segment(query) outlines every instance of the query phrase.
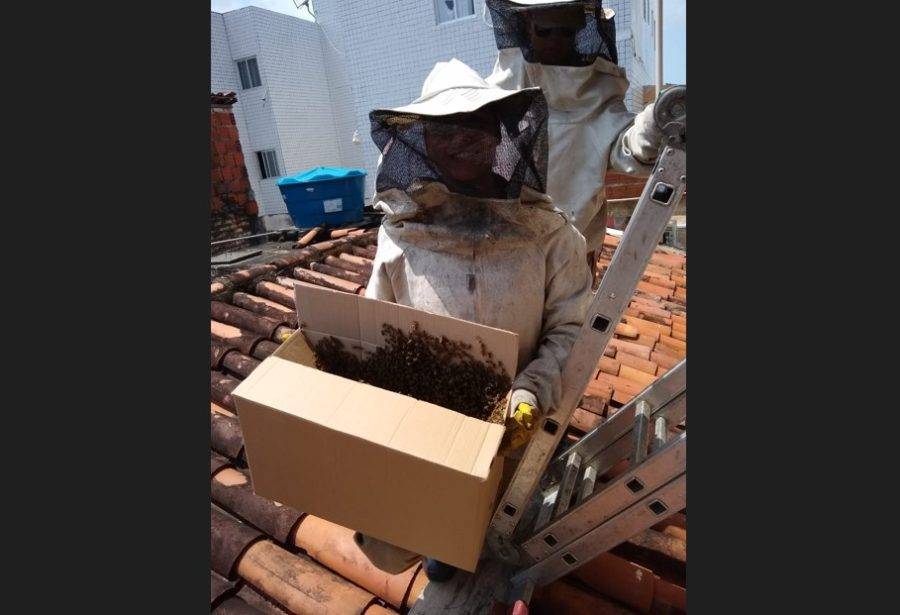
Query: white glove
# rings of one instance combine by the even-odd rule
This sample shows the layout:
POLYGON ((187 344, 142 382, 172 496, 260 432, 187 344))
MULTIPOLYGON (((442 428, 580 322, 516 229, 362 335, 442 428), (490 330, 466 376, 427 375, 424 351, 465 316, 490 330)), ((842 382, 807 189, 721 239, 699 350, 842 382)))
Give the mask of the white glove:
POLYGON ((514 389, 511 395, 510 400, 509 416, 521 425, 527 429, 531 429, 540 415, 537 398, 534 393, 525 389, 514 389), (519 411, 519 405, 523 403, 531 407, 530 412, 525 412, 519 411))
POLYGON ((511 454, 528 442, 537 424, 540 415, 535 394, 525 389, 514 389, 510 397, 510 404, 506 426, 506 430, 501 447, 505 455, 511 454))
POLYGON ((655 103, 651 103, 644 108, 635 118, 633 125, 625 132, 623 146, 626 152, 641 162, 648 165, 654 164, 659 155, 664 136, 656 124, 654 117, 654 111, 655 103))

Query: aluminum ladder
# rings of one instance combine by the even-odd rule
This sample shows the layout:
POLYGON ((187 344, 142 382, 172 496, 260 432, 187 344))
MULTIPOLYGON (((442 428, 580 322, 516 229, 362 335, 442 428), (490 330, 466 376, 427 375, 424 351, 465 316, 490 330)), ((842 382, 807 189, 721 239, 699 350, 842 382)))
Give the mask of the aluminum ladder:
POLYGON ((497 558, 518 568, 512 579, 514 594, 527 600, 533 587, 546 584, 685 507, 686 458, 686 359, 681 362, 566 451, 556 454, 571 418, 616 327, 686 187, 686 86, 677 86, 665 91, 656 103, 654 117, 666 141, 607 270, 587 310, 585 321, 562 373, 562 399, 560 405, 546 412, 531 438, 491 520, 486 542, 497 558), (600 485, 596 479, 624 458, 631 459, 630 469, 607 484, 600 485))

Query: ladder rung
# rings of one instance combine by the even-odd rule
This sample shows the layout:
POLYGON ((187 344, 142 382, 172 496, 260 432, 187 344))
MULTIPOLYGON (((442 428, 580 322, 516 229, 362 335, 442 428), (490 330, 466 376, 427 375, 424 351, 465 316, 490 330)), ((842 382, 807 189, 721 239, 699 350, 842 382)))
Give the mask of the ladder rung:
POLYGON ((668 420, 664 417, 658 417, 655 422, 654 435, 652 446, 652 451, 655 451, 664 446, 668 439, 668 420))
MULTIPOLYGON (((583 460, 592 459, 623 436, 629 434, 633 428, 635 411, 638 401, 647 400, 656 409, 653 413, 654 417, 664 414, 670 417, 670 422, 674 424, 685 420, 686 412, 686 401, 677 399, 684 396, 686 391, 686 360, 683 360, 645 389, 635 398, 571 446, 566 453, 581 453, 583 460)), ((560 455, 555 457, 547 472, 551 480, 561 480, 566 456, 560 455)), ((625 453, 620 459, 629 455, 625 453)), ((606 470, 600 469, 601 474, 606 470)))
POLYGON ((684 508, 686 504, 685 490, 686 474, 682 473, 667 484, 653 491, 615 516, 596 526, 573 542, 558 550, 550 557, 545 558, 514 576, 510 582, 520 585, 532 580, 537 586, 546 585, 646 529, 684 508))
POLYGON ((578 502, 579 504, 593 494, 596 484, 598 473, 598 461, 593 461, 585 466, 585 468, 581 483, 581 487, 578 498, 578 502))
POLYGON ((634 446, 631 458, 631 466, 637 466, 643 462, 647 455, 650 435, 650 418, 652 413, 652 409, 649 403, 645 400, 640 400, 637 405, 635 410, 633 431, 634 437, 634 446))
POLYGON ((552 486, 545 491, 544 490, 541 506, 534 523, 534 528, 536 532, 547 524, 550 520, 556 503, 559 490, 559 484, 552 486))
POLYGON ((568 458, 563 478, 561 483, 554 516, 558 516, 566 512, 569 508, 576 481, 581 467, 581 456, 576 453, 572 453, 568 458))
POLYGON ((641 464, 618 476, 563 516, 555 519, 548 525, 523 538, 520 548, 534 560, 538 561, 564 548, 571 542, 606 520, 684 472, 686 467, 686 432, 675 438, 664 447, 649 457, 641 464))

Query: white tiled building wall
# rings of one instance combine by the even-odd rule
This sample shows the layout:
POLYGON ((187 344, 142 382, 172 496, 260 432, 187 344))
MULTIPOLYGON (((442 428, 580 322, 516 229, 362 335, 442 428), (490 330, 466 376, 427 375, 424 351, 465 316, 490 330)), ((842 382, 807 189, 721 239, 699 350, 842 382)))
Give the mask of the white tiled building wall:
POLYGON ((291 225, 274 177, 262 179, 255 152, 274 149, 282 176, 317 166, 339 166, 344 164, 336 135, 336 121, 327 72, 320 28, 314 23, 290 16, 253 7, 248 7, 222 14, 212 13, 212 47, 211 90, 216 91, 236 91, 238 101, 233 108, 251 185, 267 229, 291 225), (249 57, 256 57, 262 85, 242 91, 236 62, 249 57))
MULTIPOLYGON (((330 88, 334 111, 336 132, 336 141, 342 161, 342 166, 351 167, 363 167, 363 147, 368 138, 368 132, 361 129, 354 139, 356 129, 354 93, 350 77, 352 73, 345 67, 353 63, 353 58, 347 58, 343 51, 346 47, 344 28, 326 27, 319 26, 322 37, 322 48, 325 61, 325 68, 330 88)), ((316 14, 321 15, 322 11, 316 2, 316 14)), ((333 7, 329 6, 326 11, 333 7)))
POLYGON ((353 125, 362 140, 362 165, 367 171, 367 194, 372 195, 375 171, 379 152, 370 137, 369 112, 375 108, 399 106, 418 96, 424 79, 436 63, 456 57, 484 75, 491 71, 496 54, 496 47, 491 29, 482 20, 483 0, 475 0, 475 15, 437 25, 433 0, 372 0, 365 2, 348 2, 344 0, 318 0, 316 6, 318 21, 326 33, 344 53, 353 99, 353 125), (336 42, 337 32, 343 32, 340 43, 336 42))
MULTIPOLYGON (((497 52, 494 37, 484 14, 484 0, 474 0, 475 15, 438 24, 433 0, 368 0, 360 3, 347 0, 318 0, 315 4, 318 23, 251 7, 212 16, 212 91, 237 91, 238 102, 234 109, 251 183, 263 217, 286 212, 274 179, 261 180, 254 152, 274 148, 283 174, 291 174, 313 166, 334 165, 366 168, 368 196, 373 190, 378 151, 371 139, 368 115, 373 108, 403 105, 419 95, 423 81, 436 62, 456 57, 486 76, 492 69, 497 52), (257 56, 263 86, 241 91, 235 60, 257 56)), ((603 4, 616 12, 618 58, 632 83, 625 102, 633 112, 642 109, 642 86, 652 83, 654 55, 652 21, 642 18, 645 1, 655 10, 654 0, 614 0, 603 4)), ((269 228, 290 224, 287 216, 281 215, 266 223, 269 228)))
POLYGON ((619 62, 626 67, 631 86, 627 95, 630 101, 629 108, 636 111, 643 108, 642 88, 646 85, 653 85, 655 76, 656 33, 654 29, 656 6, 655 0, 624 0, 610 3, 611 8, 617 11, 621 10, 626 16, 621 22, 617 19, 617 23, 628 24, 627 32, 616 36, 621 39, 625 36, 627 40, 619 44, 619 62))

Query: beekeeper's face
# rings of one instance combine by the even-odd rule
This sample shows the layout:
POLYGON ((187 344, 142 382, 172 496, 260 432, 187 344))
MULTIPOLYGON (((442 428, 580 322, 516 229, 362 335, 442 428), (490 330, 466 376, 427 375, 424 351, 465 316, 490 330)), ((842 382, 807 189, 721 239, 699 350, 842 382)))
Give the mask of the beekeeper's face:
POLYGON ((490 111, 483 109, 473 113, 457 114, 425 121, 425 139, 428 157, 444 177, 458 183, 474 182, 491 176, 496 149, 501 140, 498 121, 490 111))
POLYGON ((540 64, 555 65, 576 65, 581 58, 576 49, 576 34, 585 24, 584 10, 580 4, 576 3, 570 6, 530 10, 525 13, 525 21, 535 58, 540 64))

